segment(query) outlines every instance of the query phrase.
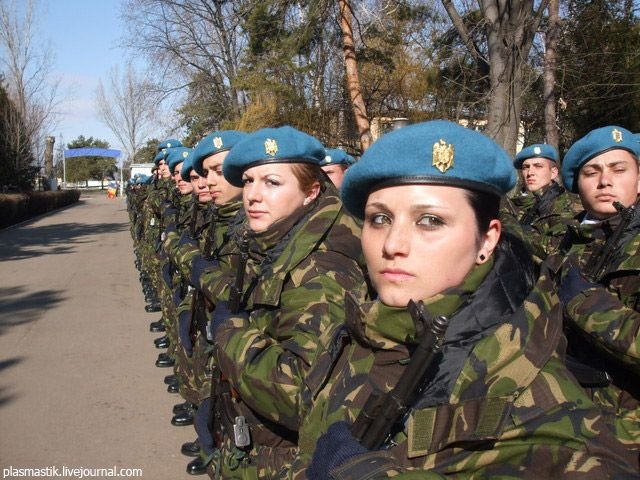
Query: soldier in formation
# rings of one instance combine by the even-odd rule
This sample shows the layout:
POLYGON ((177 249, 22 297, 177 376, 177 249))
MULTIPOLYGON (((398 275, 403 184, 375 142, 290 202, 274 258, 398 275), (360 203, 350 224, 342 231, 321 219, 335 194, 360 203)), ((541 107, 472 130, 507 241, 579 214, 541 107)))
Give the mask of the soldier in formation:
POLYGON ((568 340, 568 362, 575 374, 597 403, 615 414, 615 430, 618 437, 637 455, 640 450, 640 219, 638 212, 638 144, 630 131, 618 126, 606 126, 593 131, 573 144, 566 154, 562 174, 568 189, 579 194, 584 210, 569 227, 561 245, 561 251, 548 260, 559 288, 559 294, 564 306, 565 329, 568 340))
POLYGON ((509 230, 516 230, 516 234, 526 240, 530 249, 538 258, 543 259, 550 253, 554 252, 565 231, 565 221, 570 219, 580 211, 578 197, 573 193, 568 192, 559 182, 559 154, 553 146, 546 144, 534 144, 524 148, 515 156, 514 166, 518 171, 524 188, 522 192, 512 197, 504 196, 501 211, 501 220, 509 230))

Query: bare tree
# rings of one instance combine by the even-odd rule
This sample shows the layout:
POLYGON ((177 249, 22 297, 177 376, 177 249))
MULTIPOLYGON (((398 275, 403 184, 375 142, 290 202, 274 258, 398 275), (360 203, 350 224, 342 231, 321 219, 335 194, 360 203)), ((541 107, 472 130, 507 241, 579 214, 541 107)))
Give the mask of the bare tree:
POLYGON ((238 38, 240 20, 245 1, 225 1, 193 0, 182 2, 170 0, 127 0, 123 9, 123 17, 130 31, 124 45, 134 51, 146 55, 159 73, 155 79, 158 87, 166 96, 174 93, 207 89, 220 105, 220 110, 230 117, 238 119, 242 106, 242 96, 236 89, 234 84, 240 59, 241 44, 238 38), (197 81, 199 86, 192 85, 197 81))
POLYGON ((17 117, 9 120, 9 132, 19 152, 29 152, 39 160, 45 144, 44 139, 56 125, 57 117, 56 108, 59 103, 58 90, 60 81, 51 76, 53 57, 50 47, 37 44, 36 4, 34 0, 28 0, 18 9, 15 0, 2 0, 0 5, 0 64, 4 73, 9 97, 15 105, 17 117))
POLYGON ((470 53, 478 63, 486 62, 489 66, 490 91, 489 95, 486 133, 493 138, 509 152, 514 154, 518 135, 522 102, 524 68, 528 62, 528 56, 536 33, 550 0, 540 0, 536 9, 533 0, 517 0, 506 2, 499 0, 479 0, 486 42, 486 55, 482 52, 467 29, 463 16, 451 0, 440 0, 470 53))
POLYGON ((127 159, 131 159, 137 150, 142 147, 157 125, 155 118, 158 113, 159 95, 155 93, 149 82, 139 77, 131 63, 128 63, 122 76, 117 66, 111 69, 109 80, 108 90, 105 90, 101 80, 97 89, 96 98, 96 103, 98 114, 102 121, 122 144, 127 159))

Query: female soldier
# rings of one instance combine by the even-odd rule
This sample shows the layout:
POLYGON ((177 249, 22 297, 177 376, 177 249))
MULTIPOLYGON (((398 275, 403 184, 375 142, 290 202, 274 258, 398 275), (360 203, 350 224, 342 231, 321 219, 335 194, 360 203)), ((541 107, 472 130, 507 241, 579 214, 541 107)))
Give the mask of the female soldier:
POLYGON ((431 121, 396 130, 379 139, 347 173, 342 192, 346 208, 364 221, 362 243, 370 278, 379 295, 376 301, 363 304, 347 299, 347 324, 354 342, 343 350, 326 389, 319 397, 300 434, 301 449, 309 448, 310 439, 328 429, 317 443, 310 468, 306 472, 309 478, 383 478, 398 475, 426 478, 575 478, 609 478, 617 473, 628 478, 634 474, 628 455, 610 433, 610 426, 564 366, 561 309, 544 273, 538 273, 520 240, 503 233, 498 219, 500 197, 513 187, 516 176, 507 153, 482 134, 446 121, 431 121), (412 355, 424 356, 421 349, 435 354, 427 372, 416 371, 412 355), (351 426, 369 397, 379 392, 380 410, 373 401, 366 408, 370 422, 363 416, 351 426), (386 392, 393 391, 393 401, 385 405, 386 392))
MULTIPOLYGON (((223 477, 254 478, 270 478, 285 470, 295 456, 297 433, 307 405, 323 383, 332 362, 328 346, 344 322, 344 290, 364 289, 364 276, 361 265, 360 229, 352 217, 344 211, 336 189, 319 167, 325 156, 325 151, 318 139, 290 127, 260 129, 236 144, 231 150, 223 165, 224 176, 232 185, 243 186, 243 202, 247 220, 246 236, 248 257, 245 264, 240 264, 231 286, 234 292, 228 302, 217 302, 209 333, 215 341, 217 364, 224 380, 216 387, 215 408, 219 414, 215 430, 221 437, 222 460, 218 463, 223 477)), ((208 289, 207 279, 200 282, 204 292, 208 289)))

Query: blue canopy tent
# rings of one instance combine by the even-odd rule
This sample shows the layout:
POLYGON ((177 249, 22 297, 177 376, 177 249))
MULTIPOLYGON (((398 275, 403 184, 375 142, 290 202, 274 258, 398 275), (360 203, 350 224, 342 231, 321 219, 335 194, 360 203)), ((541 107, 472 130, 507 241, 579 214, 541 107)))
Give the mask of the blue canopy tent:
MULTIPOLYGON (((85 147, 83 148, 77 148, 64 150, 63 171, 63 183, 66 188, 66 158, 79 157, 103 157, 120 158, 121 154, 121 150, 89 147, 85 147)), ((120 193, 122 196, 122 166, 119 164, 120 172, 120 193)))

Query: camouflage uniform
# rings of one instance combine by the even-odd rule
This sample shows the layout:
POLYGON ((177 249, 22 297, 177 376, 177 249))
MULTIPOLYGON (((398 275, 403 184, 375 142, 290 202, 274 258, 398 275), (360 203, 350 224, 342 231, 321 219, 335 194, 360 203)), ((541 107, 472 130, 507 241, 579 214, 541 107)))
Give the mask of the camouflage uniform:
MULTIPOLYGON (((216 386, 217 433, 221 435, 221 456, 215 464, 219 472, 209 471, 213 479, 218 474, 225 478, 271 478, 285 471, 296 453, 297 434, 312 400, 323 384, 332 363, 331 338, 344 322, 344 290, 363 289, 364 279, 359 238, 360 228, 354 219, 344 211, 336 188, 327 180, 319 197, 301 212, 265 232, 251 236, 248 259, 244 281, 243 315, 234 316, 220 325, 215 338, 217 364, 226 380, 216 386), (238 449, 233 439, 233 425, 238 416, 244 417, 250 429, 251 445, 238 449)), ((204 281, 202 287, 210 293, 220 293, 221 280, 208 289, 204 281)))
MULTIPOLYGON (((142 271, 148 276, 155 291, 159 295, 161 276, 161 263, 157 254, 159 250, 160 242, 160 235, 164 228, 162 215, 165 203, 170 196, 171 192, 175 187, 175 183, 169 179, 158 179, 155 186, 151 186, 147 197, 145 201, 142 214, 143 228, 140 251, 142 263, 142 271)), ((157 297, 161 299, 162 295, 157 297)))
MULTIPOLYGON (((425 302, 429 314, 447 316, 450 320, 442 348, 427 374, 423 388, 387 444, 388 448, 354 455, 331 471, 332 478, 366 479, 375 478, 608 478, 614 473, 625 479, 634 477, 628 453, 609 432, 606 415, 601 413, 566 369, 563 360, 565 341, 562 330, 561 309, 550 280, 544 272, 539 276, 518 240, 505 236, 491 261, 473 268, 461 284, 425 302)), ((416 323, 405 309, 387 307, 378 301, 361 305, 356 301, 349 301, 347 323, 354 340, 344 348, 330 381, 318 397, 314 409, 300 431, 300 455, 291 474, 298 479, 305 476, 304 466, 316 447, 315 440, 332 423, 343 420, 353 422, 373 390, 390 391, 404 371, 416 333, 416 323)), ((339 449, 340 445, 323 445, 320 439, 317 449, 339 449)))
MULTIPOLYGON (((583 381, 596 402, 616 414, 616 432, 621 441, 637 452, 640 448, 640 333, 640 215, 636 214, 622 235, 603 271, 582 291, 567 299, 564 312, 569 344, 569 353, 582 364, 593 368, 598 373, 606 372, 612 378, 609 385, 592 385, 588 378, 583 381)), ((549 258, 548 262, 559 284, 573 267, 578 267, 583 273, 590 270, 591 256, 599 250, 615 229, 620 219, 618 215, 606 221, 596 224, 583 224, 570 228, 560 253, 549 258)))
POLYGON ((543 259, 556 251, 560 242, 566 231, 566 222, 578 214, 581 208, 578 196, 568 192, 556 182, 552 183, 536 192, 504 199, 501 208, 501 220, 505 228, 521 237, 527 244, 530 249, 538 258, 543 259))
POLYGON ((187 266, 194 256, 205 250, 209 231, 212 225, 212 203, 201 204, 195 198, 190 209, 188 221, 181 235, 189 239, 194 238, 195 242, 189 241, 181 244, 179 239, 175 236, 166 238, 164 245, 170 260, 174 266, 176 280, 181 287, 182 297, 175 296, 176 305, 177 303, 174 327, 176 331, 175 353, 176 361, 175 371, 179 379, 179 391, 182 397, 194 405, 198 404, 197 383, 194 372, 194 346, 198 344, 197 339, 199 335, 198 329, 192 316, 196 307, 194 303, 197 299, 190 283, 187 266))

